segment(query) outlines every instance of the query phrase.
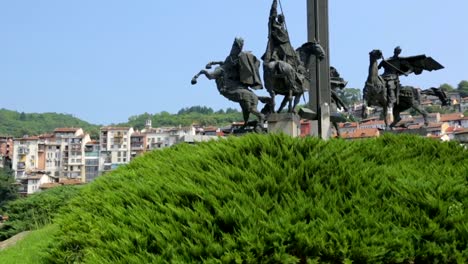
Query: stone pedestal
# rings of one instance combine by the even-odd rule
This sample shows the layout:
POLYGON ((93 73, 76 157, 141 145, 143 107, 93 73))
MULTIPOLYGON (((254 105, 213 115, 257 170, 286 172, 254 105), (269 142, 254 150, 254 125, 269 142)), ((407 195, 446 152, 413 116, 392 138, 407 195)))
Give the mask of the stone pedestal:
POLYGON ((268 133, 283 133, 291 136, 296 137, 300 136, 301 132, 300 118, 297 114, 291 113, 276 113, 269 115, 268 120, 268 133))

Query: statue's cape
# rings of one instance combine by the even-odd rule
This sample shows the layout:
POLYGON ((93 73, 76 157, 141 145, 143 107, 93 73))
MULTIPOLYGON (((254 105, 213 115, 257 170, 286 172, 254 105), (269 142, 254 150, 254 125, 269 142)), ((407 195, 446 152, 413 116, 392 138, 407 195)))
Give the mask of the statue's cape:
POLYGON ((240 76, 240 81, 253 89, 262 89, 263 87, 259 72, 260 62, 252 53, 248 52, 242 52, 239 54, 240 76))
POLYGON ((418 56, 405 57, 391 58, 386 61, 390 63, 401 71, 403 72, 407 72, 411 70, 417 75, 421 74, 424 70, 428 71, 439 70, 445 67, 431 57, 427 57, 426 55, 416 55, 418 56))

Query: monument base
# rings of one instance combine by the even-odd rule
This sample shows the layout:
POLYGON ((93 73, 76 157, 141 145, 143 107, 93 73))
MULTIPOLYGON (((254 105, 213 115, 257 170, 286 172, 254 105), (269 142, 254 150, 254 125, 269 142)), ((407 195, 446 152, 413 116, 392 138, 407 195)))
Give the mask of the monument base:
POLYGON ((301 132, 300 118, 297 114, 291 113, 274 113, 269 115, 267 120, 268 124, 268 133, 283 133, 291 136, 296 137, 300 136, 301 132))

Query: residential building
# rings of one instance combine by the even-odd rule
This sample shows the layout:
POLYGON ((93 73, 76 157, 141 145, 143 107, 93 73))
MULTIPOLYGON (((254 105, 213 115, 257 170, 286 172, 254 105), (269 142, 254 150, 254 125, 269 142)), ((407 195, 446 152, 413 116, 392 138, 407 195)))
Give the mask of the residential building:
POLYGON ((440 121, 442 122, 446 122, 451 126, 462 126, 462 123, 464 119, 464 114, 459 112, 458 113, 442 114, 440 116, 440 121))
POLYGON ((464 112, 468 111, 468 97, 465 97, 461 99, 460 104, 460 112, 464 112))
POLYGON ((100 160, 99 171, 106 172, 112 170, 123 164, 129 163, 131 156, 131 136, 134 132, 133 128, 129 127, 110 127, 102 127, 100 130, 100 160))
POLYGON ((131 159, 135 158, 135 157, 140 155, 146 151, 147 141, 147 135, 138 131, 132 134, 131 137, 130 143, 131 159))
POLYGON ((84 151, 85 153, 85 182, 90 182, 97 178, 99 175, 99 166, 100 156, 99 158, 100 150, 100 146, 99 141, 93 140, 86 142, 84 151))
POLYGON ((383 120, 373 120, 365 122, 359 124, 359 128, 362 129, 372 128, 384 130, 385 128, 385 121, 383 120))
POLYGON ((465 128, 461 131, 459 131, 454 134, 454 139, 458 141, 467 146, 468 146, 468 128, 465 128))
POLYGON ((50 175, 56 177, 60 177, 62 162, 62 146, 61 148, 62 143, 60 138, 56 138, 53 133, 51 137, 42 137, 40 143, 44 145, 45 159, 45 166, 44 170, 50 175))
POLYGON ((348 122, 346 123, 339 123, 339 127, 340 133, 352 133, 358 129, 359 127, 359 123, 355 122, 348 122))
POLYGON ((13 138, 8 136, 0 136, 0 168, 4 168, 4 165, 11 167, 11 162, 13 155, 13 138))
POLYGON ((341 137, 348 140, 361 139, 368 138, 379 137, 380 136, 380 132, 379 129, 375 128, 359 128, 351 132, 347 132, 341 133, 341 137))
POLYGON ((32 194, 41 191, 41 190, 40 186, 44 184, 48 184, 56 182, 55 178, 48 175, 43 171, 28 171, 28 172, 24 174, 24 176, 19 179, 19 188, 18 190, 20 195, 24 196, 32 194))
POLYGON ((12 168, 15 172, 15 178, 17 179, 21 178, 26 177, 26 171, 31 171, 36 169, 38 164, 38 145, 39 137, 32 137, 24 136, 26 137, 14 139, 13 147, 13 151, 12 168))
MULTIPOLYGON (((146 134, 146 149, 149 150, 160 149, 171 146, 175 144, 180 142, 181 140, 187 136, 194 136, 197 134, 194 126, 187 127, 183 127, 179 126, 178 128, 173 127, 169 127, 155 128, 148 127, 140 132, 146 134)), ((210 134, 216 133, 216 131, 209 131, 210 134)))
POLYGON ((61 155, 61 168, 60 177, 63 178, 75 179, 79 179, 83 182, 87 181, 86 180, 85 173, 85 144, 91 140, 89 134, 85 134, 81 128, 58 128, 54 130, 54 135, 57 140, 56 142, 62 144, 60 145, 61 155))

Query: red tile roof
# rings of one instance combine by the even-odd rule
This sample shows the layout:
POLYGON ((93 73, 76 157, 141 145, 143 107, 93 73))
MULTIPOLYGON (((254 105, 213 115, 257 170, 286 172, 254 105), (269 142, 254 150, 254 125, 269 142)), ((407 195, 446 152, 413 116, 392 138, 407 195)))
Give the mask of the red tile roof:
POLYGON ((463 113, 452 113, 448 114, 441 114, 440 121, 441 119, 441 122, 455 121, 459 120, 463 120, 464 116, 463 113))
POLYGON ((79 185, 84 183, 79 179, 65 179, 61 178, 63 179, 59 179, 59 184, 66 185, 79 185))
POLYGON ((61 186, 61 184, 57 183, 45 183, 39 186, 41 187, 38 188, 42 189, 46 189, 55 188, 53 187, 61 186))
POLYGON ((379 130, 376 128, 365 128, 361 129, 356 129, 355 131, 351 132, 345 132, 341 134, 341 137, 347 139, 367 138, 374 137, 378 137, 380 134, 379 130))
POLYGON ((357 127, 358 125, 358 123, 356 122, 349 122, 345 123, 339 123, 339 128, 350 127, 357 127))

